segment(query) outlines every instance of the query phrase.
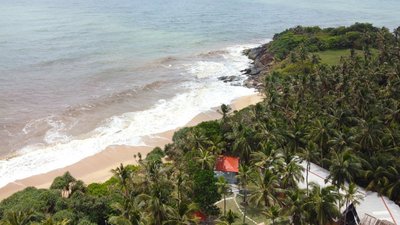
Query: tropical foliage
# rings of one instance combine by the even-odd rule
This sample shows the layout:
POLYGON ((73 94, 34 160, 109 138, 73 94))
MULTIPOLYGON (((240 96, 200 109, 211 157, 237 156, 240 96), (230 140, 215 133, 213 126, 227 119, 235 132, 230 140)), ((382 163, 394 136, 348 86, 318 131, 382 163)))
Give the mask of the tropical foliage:
POLYGON ((200 220, 199 213, 209 216, 203 223, 232 224, 238 221, 246 223, 246 218, 226 209, 226 203, 221 211, 213 204, 220 200, 225 203, 231 188, 225 179, 215 177, 213 170, 217 157, 221 154, 240 157, 241 164, 237 178, 243 201, 240 205, 246 216, 249 208, 257 208, 262 216, 272 224, 328 224, 340 218, 340 208, 351 203, 356 205, 362 197, 357 194, 356 184, 385 195, 400 205, 400 28, 391 33, 385 28, 376 28, 369 24, 356 24, 349 27, 330 28, 306 27, 296 27, 276 35, 271 43, 263 46, 267 52, 275 57, 274 65, 264 72, 264 101, 234 113, 227 104, 219 109, 224 119, 201 123, 194 127, 183 128, 174 134, 173 143, 166 145, 164 149, 156 148, 143 159, 140 155, 135 156, 138 165, 121 165, 111 171, 115 176, 103 183, 95 183, 87 186, 67 173, 55 179, 50 189, 28 188, 11 196, 0 203, 1 224, 154 224, 198 224, 200 220), (325 187, 309 182, 308 175, 311 161, 331 171, 325 187), (319 51, 348 48, 348 56, 343 56, 338 64, 332 65, 323 64, 317 55, 319 51), (304 190, 299 187, 300 182, 306 182, 304 190))

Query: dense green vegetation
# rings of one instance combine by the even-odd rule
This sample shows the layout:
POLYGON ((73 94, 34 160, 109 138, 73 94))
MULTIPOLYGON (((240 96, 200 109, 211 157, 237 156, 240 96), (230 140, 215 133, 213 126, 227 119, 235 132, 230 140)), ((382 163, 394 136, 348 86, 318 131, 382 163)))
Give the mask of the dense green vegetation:
MULTIPOLYGON (((357 23, 348 27, 327 28, 323 29, 319 27, 305 27, 299 26, 289 29, 274 36, 273 41, 268 44, 269 51, 279 60, 285 59, 289 54, 301 46, 305 47, 306 51, 313 52, 323 51, 333 49, 337 50, 340 49, 357 49, 362 50, 365 46, 366 39, 371 41, 369 44, 371 48, 376 48, 378 43, 374 41, 376 39, 380 29, 375 27, 370 24, 362 23, 357 23)), ((385 35, 390 36, 389 30, 385 29, 385 35)))
POLYGON ((304 224, 325 225, 340 219, 340 208, 361 200, 354 183, 387 196, 400 205, 400 76, 400 28, 391 33, 385 28, 376 28, 368 24, 356 24, 350 27, 329 28, 323 29, 316 27, 296 27, 275 35, 274 41, 264 47, 277 58, 275 64, 265 77, 264 101, 238 112, 230 113, 230 108, 225 105, 221 106, 222 120, 201 123, 194 127, 184 128, 175 133, 172 144, 167 145, 164 149, 156 148, 143 159, 140 155, 136 156, 137 166, 120 166, 113 171, 114 177, 104 183, 85 185, 68 174, 56 178, 49 190, 28 188, 0 202, 0 215, 2 224, 168 224, 195 224, 200 221, 193 214, 198 211, 208 215, 208 224, 236 224, 251 223, 240 214, 235 214, 231 200, 226 200, 231 191, 224 179, 214 177, 213 169, 217 156, 221 154, 239 156, 242 162, 237 176, 242 193, 238 197, 241 209, 245 214, 272 224, 304 224), (308 181, 308 169, 310 161, 320 165, 331 171, 326 188, 308 181), (297 184, 302 181, 307 183, 306 189, 301 189, 297 184), (301 166, 300 161, 306 161, 307 169, 301 166), (217 208, 214 203, 222 199, 217 208), (61 193, 69 193, 62 198, 61 193))

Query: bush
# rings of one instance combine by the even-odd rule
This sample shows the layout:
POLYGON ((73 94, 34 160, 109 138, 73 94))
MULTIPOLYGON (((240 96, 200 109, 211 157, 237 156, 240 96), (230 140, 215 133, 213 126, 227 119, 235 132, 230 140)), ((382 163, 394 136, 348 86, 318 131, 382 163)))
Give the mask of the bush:
POLYGON ((106 220, 107 216, 111 211, 110 205, 111 205, 110 201, 107 197, 102 197, 98 198, 93 196, 87 195, 81 192, 75 192, 68 201, 69 206, 77 216, 79 219, 84 218, 88 219, 95 222, 100 223, 104 222, 106 220))
POLYGON ((326 28, 322 29, 318 27, 304 27, 298 26, 284 31, 278 34, 274 35, 273 41, 267 44, 268 51, 273 54, 276 59, 283 60, 288 56, 288 54, 302 45, 310 52, 322 51, 332 49, 338 49, 355 48, 360 49, 367 40, 374 47, 376 47, 376 40, 379 29, 374 27, 370 24, 366 23, 357 23, 349 27, 326 28))
POLYGON ((221 133, 221 129, 219 121, 215 120, 213 121, 206 121, 201 123, 196 126, 195 125, 195 129, 199 129, 203 135, 209 138, 209 139, 213 141, 217 141, 221 139, 222 138, 221 133))
POLYGON ((109 190, 107 185, 102 184, 98 183, 93 183, 89 185, 88 184, 87 190, 88 194, 95 196, 104 196, 109 194, 109 190))
POLYGON ((22 191, 18 192, 3 200, 0 204, 0 218, 8 211, 27 211, 31 210, 35 211, 39 213, 52 213, 55 208, 56 202, 62 198, 59 191, 52 190, 38 189, 32 187, 28 187, 22 191))
POLYGON ((76 224, 77 218, 77 217, 72 211, 68 210, 61 210, 53 215, 52 217, 54 221, 60 221, 67 220, 70 222, 67 224, 76 224))
POLYGON ((201 211, 209 215, 217 215, 219 212, 218 208, 213 204, 221 198, 221 196, 218 192, 218 189, 216 184, 217 180, 214 176, 214 172, 209 170, 199 170, 197 166, 192 166, 193 173, 189 173, 193 175, 193 201, 199 204, 201 211))
POLYGON ((70 183, 73 182, 77 181, 76 180, 69 172, 67 172, 62 175, 63 176, 56 177, 50 187, 50 189, 57 189, 62 190, 60 189, 68 188, 70 183))
POLYGON ((79 221, 78 225, 96 225, 96 223, 94 223, 89 220, 85 218, 80 220, 79 221))
POLYGON ((165 152, 159 147, 155 147, 157 148, 154 148, 151 152, 147 154, 146 159, 146 160, 151 161, 160 161, 161 163, 161 159, 165 156, 165 152))

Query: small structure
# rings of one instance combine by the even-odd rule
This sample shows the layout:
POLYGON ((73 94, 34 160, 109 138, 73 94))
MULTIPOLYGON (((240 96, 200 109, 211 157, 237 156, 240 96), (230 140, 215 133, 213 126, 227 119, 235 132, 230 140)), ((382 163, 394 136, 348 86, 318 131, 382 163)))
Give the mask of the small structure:
POLYGON ((217 159, 214 172, 216 176, 216 177, 223 176, 224 176, 228 183, 233 184, 237 183, 236 175, 238 174, 239 170, 239 159, 238 157, 224 156, 219 156, 217 159))
POLYGON ((367 214, 366 213, 363 219, 362 219, 360 224, 363 225, 393 225, 395 224, 386 220, 382 220, 378 219, 371 215, 367 214))
POLYGON ((350 204, 343 213, 341 218, 342 222, 341 224, 348 225, 358 225, 360 224, 360 220, 357 213, 356 209, 354 206, 354 204, 350 204))
POLYGON ((193 216, 199 220, 201 222, 202 222, 206 221, 207 217, 207 216, 200 211, 195 211, 193 215, 193 216))

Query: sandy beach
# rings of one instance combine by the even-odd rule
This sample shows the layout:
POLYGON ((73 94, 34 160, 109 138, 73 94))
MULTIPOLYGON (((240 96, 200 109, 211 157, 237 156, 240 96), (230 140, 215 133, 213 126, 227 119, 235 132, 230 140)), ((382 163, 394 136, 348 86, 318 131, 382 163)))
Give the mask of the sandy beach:
MULTIPOLYGON (((136 162, 133 155, 140 153, 144 156, 155 147, 158 146, 162 147, 166 144, 172 142, 172 136, 177 129, 171 130, 158 134, 145 137, 144 142, 147 146, 110 146, 103 151, 99 153, 84 159, 72 165, 51 171, 43 174, 37 175, 10 183, 0 189, 0 199, 3 199, 18 191, 22 190, 27 187, 32 186, 39 188, 48 188, 55 177, 59 176, 68 171, 76 178, 82 180, 87 184, 95 182, 102 182, 108 179, 112 176, 111 169, 117 167, 120 163, 127 164, 135 164, 136 162)), ((263 99, 260 94, 253 94, 255 95, 245 96, 232 101, 231 106, 233 110, 240 110, 247 106, 255 104, 263 99)), ((201 113, 200 113, 189 122, 185 126, 193 126, 201 122, 209 120, 219 119, 222 116, 217 112, 217 108, 201 113)))

